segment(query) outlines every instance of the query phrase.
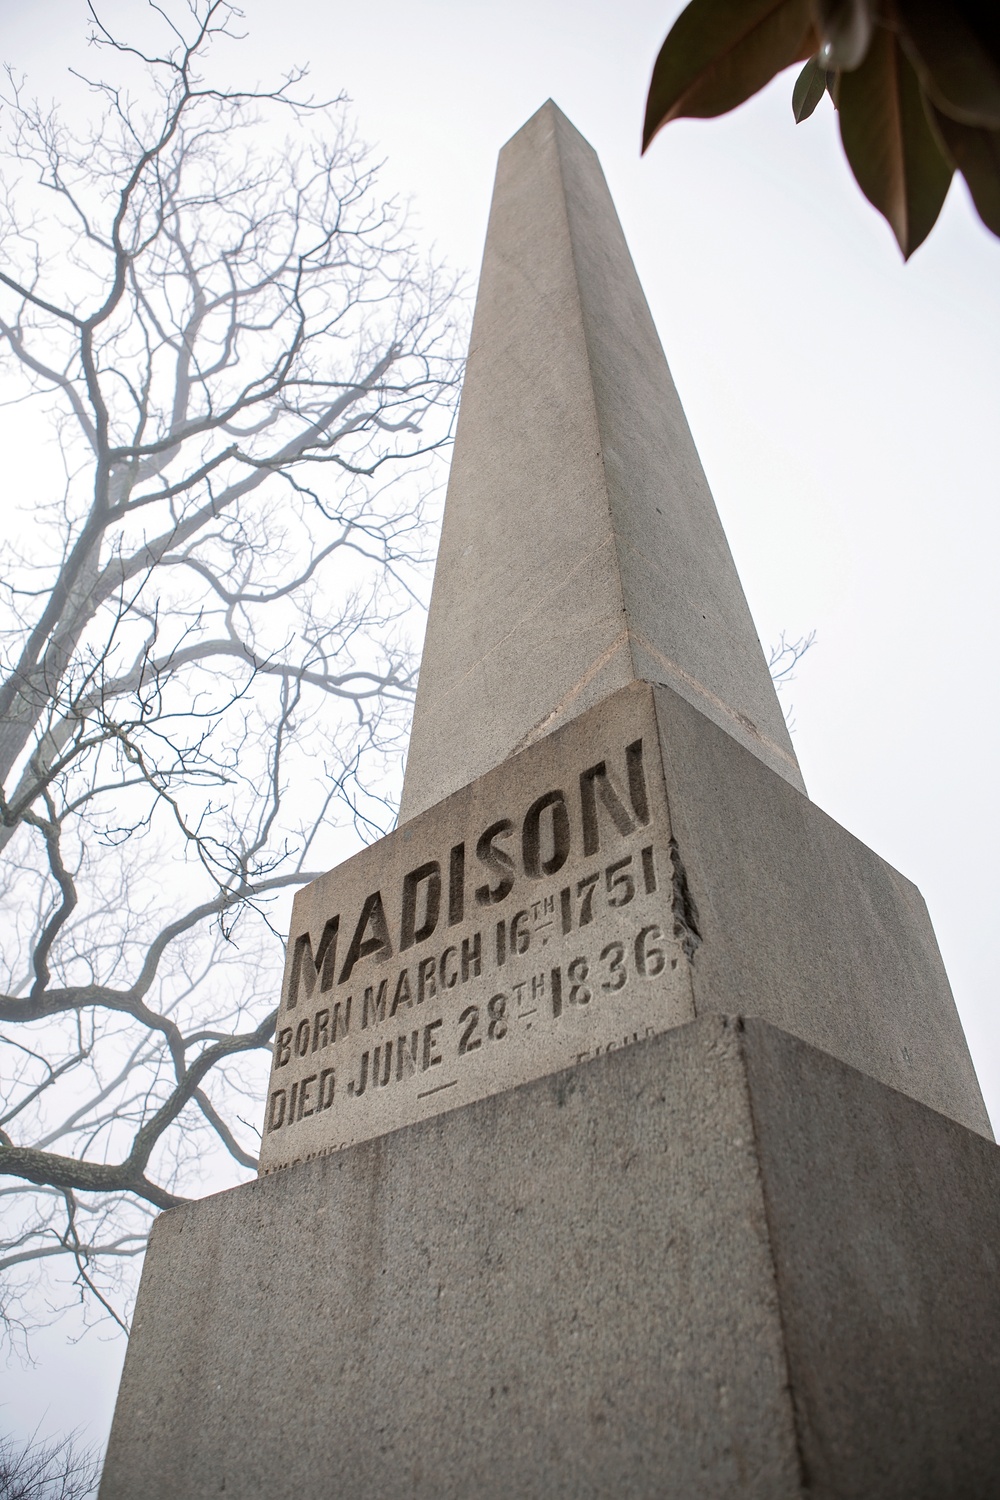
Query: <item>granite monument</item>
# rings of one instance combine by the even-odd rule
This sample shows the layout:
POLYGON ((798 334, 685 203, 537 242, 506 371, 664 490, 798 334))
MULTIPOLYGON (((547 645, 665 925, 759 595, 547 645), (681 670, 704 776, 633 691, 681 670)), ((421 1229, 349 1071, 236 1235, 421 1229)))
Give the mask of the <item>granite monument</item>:
POLYGON ((397 830, 301 891, 294 903, 256 1182, 161 1215, 148 1253, 101 1493, 102 1500, 319 1497, 983 1497, 1000 1492, 1000 1160, 927 913, 914 886, 810 803, 721 525, 595 154, 551 101, 502 150, 491 213, 397 830))

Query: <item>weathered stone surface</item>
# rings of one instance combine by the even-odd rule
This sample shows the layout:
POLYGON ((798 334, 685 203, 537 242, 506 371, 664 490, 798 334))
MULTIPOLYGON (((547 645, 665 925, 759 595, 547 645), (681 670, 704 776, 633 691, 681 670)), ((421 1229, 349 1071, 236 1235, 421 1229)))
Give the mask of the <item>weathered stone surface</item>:
POLYGON ((669 689, 656 688, 655 699, 670 821, 701 939, 690 970, 695 1014, 717 1011, 759 1016, 992 1139, 989 1119, 926 906, 917 887, 669 689))
POLYGON ((160 1217, 148 1252, 100 1500, 194 1500, 223 1493, 249 1500, 418 1497, 637 1497, 911 1500, 992 1496, 1000 1466, 1000 1152, 984 1139, 763 1023, 713 1017, 160 1217))
POLYGON ((777 1032, 747 1023, 746 1059, 753 1119, 778 1289, 789 1374, 810 1497, 941 1497, 986 1500, 1000 1491, 1000 1149, 962 1128, 777 1032))
POLYGON ((608 1047, 639 1040, 713 1010, 759 1015, 988 1136, 989 1121, 926 911, 915 888, 684 699, 668 689, 632 684, 304 889, 295 901, 261 1157, 262 1172, 359 1141, 555 1070, 608 1047))
POLYGON ((521 129, 500 154, 430 611, 401 807, 402 820, 415 815, 637 677, 667 683, 800 789, 798 766, 724 534, 596 155, 551 101, 521 129))

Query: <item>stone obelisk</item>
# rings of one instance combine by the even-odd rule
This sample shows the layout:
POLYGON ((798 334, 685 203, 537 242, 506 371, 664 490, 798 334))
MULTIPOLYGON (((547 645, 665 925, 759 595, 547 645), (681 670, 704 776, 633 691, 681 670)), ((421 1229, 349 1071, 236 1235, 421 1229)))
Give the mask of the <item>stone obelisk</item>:
POLYGON ((596 154, 550 102, 501 153, 487 237, 400 814, 410 818, 627 684, 640 680, 665 683, 799 789, 805 788, 721 524, 596 154))
POLYGON ((1000 1467, 1000 1161, 927 914, 916 888, 809 802, 721 526, 595 155, 551 102, 501 152, 397 831, 300 892, 293 910, 257 1182, 160 1216, 150 1243, 101 1497, 395 1497, 947 1497, 995 1495, 1000 1467))

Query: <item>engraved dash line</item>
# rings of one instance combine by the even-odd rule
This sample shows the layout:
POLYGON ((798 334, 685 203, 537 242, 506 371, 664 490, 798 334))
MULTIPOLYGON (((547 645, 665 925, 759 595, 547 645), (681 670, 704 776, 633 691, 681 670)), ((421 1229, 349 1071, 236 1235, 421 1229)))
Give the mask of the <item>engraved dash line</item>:
POLYGON ((440 1085, 428 1090, 418 1092, 417 1098, 425 1098, 442 1091, 448 1089, 457 1085, 458 1079, 440 1085))

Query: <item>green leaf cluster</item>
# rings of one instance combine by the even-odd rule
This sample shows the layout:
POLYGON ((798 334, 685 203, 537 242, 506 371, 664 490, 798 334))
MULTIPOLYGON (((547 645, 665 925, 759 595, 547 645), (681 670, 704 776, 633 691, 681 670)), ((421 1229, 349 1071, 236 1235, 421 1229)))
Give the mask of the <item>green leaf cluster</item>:
POLYGON ((714 117, 739 106, 787 66, 806 60, 792 92, 794 120, 806 120, 828 91, 838 112, 842 145, 861 191, 889 222, 905 259, 922 243, 937 220, 955 170, 964 176, 979 215, 991 231, 1000 237, 1000 7, 995 0, 691 0, 669 33, 655 63, 646 106, 643 151, 663 126, 679 117, 714 117))

